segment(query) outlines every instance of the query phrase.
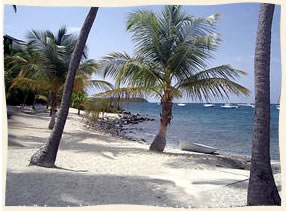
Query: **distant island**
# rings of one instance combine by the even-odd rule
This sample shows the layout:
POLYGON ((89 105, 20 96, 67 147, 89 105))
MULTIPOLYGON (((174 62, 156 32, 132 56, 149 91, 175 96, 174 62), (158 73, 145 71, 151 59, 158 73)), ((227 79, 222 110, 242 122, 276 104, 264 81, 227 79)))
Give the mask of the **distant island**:
POLYGON ((98 98, 99 103, 102 100, 112 102, 128 103, 150 103, 144 98, 115 98, 109 97, 111 98, 98 98))

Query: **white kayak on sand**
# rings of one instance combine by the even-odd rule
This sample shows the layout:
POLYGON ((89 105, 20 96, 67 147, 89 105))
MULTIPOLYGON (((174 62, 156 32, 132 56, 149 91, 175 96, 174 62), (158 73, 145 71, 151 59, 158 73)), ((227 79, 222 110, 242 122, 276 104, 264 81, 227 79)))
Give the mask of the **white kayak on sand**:
POLYGON ((210 154, 215 152, 219 149, 212 147, 200 144, 194 143, 189 142, 181 140, 179 144, 180 149, 183 150, 197 152, 202 153, 206 153, 210 154))

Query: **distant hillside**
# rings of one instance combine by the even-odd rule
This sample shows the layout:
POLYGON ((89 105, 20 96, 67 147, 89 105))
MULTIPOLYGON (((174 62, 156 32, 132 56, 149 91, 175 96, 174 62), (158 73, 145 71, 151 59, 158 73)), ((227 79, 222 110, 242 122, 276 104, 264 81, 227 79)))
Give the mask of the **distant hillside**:
POLYGON ((121 99, 113 98, 98 98, 98 101, 102 100, 106 100, 116 102, 118 102, 119 99, 120 103, 148 103, 148 101, 146 99, 142 98, 119 98, 121 99))

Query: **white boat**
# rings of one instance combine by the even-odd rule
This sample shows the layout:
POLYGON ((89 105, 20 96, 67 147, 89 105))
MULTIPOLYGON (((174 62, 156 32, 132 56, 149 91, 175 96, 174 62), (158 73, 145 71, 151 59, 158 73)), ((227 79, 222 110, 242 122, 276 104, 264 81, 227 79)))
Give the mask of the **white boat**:
POLYGON ((280 110, 280 104, 278 105, 276 105, 276 109, 280 110))
POLYGON ((254 108, 255 107, 254 104, 246 103, 239 103, 241 104, 237 104, 237 106, 244 107, 250 107, 254 108))
POLYGON ((235 105, 234 105, 227 103, 228 104, 221 105, 221 108, 231 109, 235 108, 239 108, 239 106, 235 105))
POLYGON ((240 103, 236 105, 244 107, 249 107, 251 105, 248 103, 240 103))
POLYGON ((214 107, 215 105, 210 103, 206 103, 205 105, 204 103, 204 107, 214 107))
POLYGON ((205 153, 210 154, 215 152, 219 149, 212 147, 200 144, 194 143, 189 142, 181 140, 179 144, 180 149, 183 150, 197 152, 201 153, 205 153))
POLYGON ((176 104, 179 106, 185 106, 187 104, 181 103, 176 104))

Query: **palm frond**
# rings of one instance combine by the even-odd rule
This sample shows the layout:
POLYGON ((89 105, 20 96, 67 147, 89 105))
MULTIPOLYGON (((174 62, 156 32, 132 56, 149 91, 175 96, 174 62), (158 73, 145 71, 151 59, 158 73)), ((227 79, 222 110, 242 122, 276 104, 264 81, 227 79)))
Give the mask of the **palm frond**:
POLYGON ((90 60, 85 60, 81 63, 77 72, 77 74, 86 74, 90 76, 94 73, 96 73, 98 70, 98 65, 99 67, 98 63, 97 63, 92 59, 88 59, 90 60))
POLYGON ((216 67, 201 71, 193 75, 189 76, 185 79, 184 80, 180 80, 175 86, 176 87, 180 87, 182 83, 183 84, 187 82, 204 79, 217 78, 223 78, 229 80, 235 80, 241 76, 239 75, 246 75, 247 73, 241 70, 238 70, 233 68, 229 65, 222 65, 216 67))
POLYGON ((143 98, 151 91, 144 89, 146 88, 116 88, 118 89, 109 90, 105 92, 99 93, 93 96, 95 98, 112 98, 116 99, 121 98, 126 99, 139 98, 143 98))
POLYGON ((104 77, 108 76, 116 79, 116 86, 118 87, 122 84, 131 86, 132 87, 152 87, 163 81, 163 76, 157 70, 158 66, 151 62, 138 55, 132 59, 127 53, 113 53, 104 57, 99 63, 99 67, 104 76, 104 77))
POLYGON ((86 87, 89 89, 93 89, 106 90, 114 89, 114 86, 110 83, 106 81, 102 80, 90 80, 89 79, 88 84, 86 87))
POLYGON ((49 101, 48 97, 44 95, 38 94, 36 94, 35 97, 37 99, 47 102, 49 101))
POLYGON ((249 90, 246 88, 233 81, 223 78, 203 78, 205 79, 191 80, 181 83, 179 89, 187 95, 185 96, 192 98, 193 100, 197 100, 202 101, 204 98, 207 102, 211 99, 219 98, 223 99, 229 97, 229 94, 233 94, 238 95, 242 94, 246 96, 250 95, 249 94, 249 90))
POLYGON ((13 81, 9 89, 16 88, 31 90, 40 92, 45 91, 51 88, 50 84, 49 83, 45 83, 45 81, 34 80, 32 79, 19 76, 13 80, 13 81))

